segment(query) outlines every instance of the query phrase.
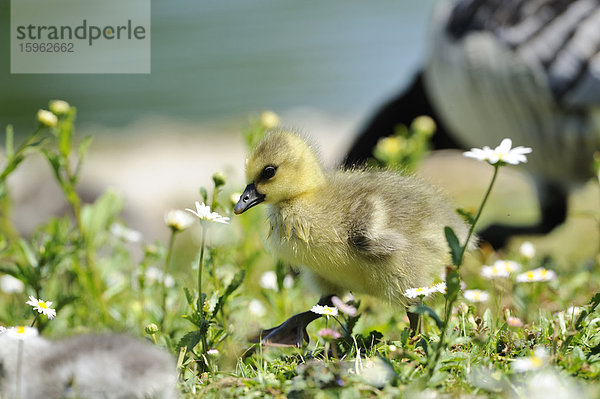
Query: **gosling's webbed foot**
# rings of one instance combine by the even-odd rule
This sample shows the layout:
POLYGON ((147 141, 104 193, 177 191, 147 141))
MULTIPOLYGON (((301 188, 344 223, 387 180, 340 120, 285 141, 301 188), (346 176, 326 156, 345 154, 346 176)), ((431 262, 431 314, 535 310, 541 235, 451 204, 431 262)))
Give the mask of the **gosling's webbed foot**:
MULTIPOLYGON (((291 317, 279 326, 269 329, 263 330, 255 336, 248 340, 252 343, 262 343, 262 345, 288 347, 302 347, 305 340, 308 344, 310 341, 306 328, 310 323, 320 317, 321 315, 311 311, 305 311, 291 317)), ((324 306, 324 305, 331 306, 331 299, 332 295, 327 295, 320 298, 318 304, 324 306)))
POLYGON ((279 326, 269 329, 263 330, 256 336, 249 339, 250 342, 255 343, 261 343, 270 346, 295 347, 301 347, 305 341, 309 344, 309 337, 306 328, 308 324, 320 316, 320 315, 310 311, 306 311, 295 315, 291 317, 279 326))

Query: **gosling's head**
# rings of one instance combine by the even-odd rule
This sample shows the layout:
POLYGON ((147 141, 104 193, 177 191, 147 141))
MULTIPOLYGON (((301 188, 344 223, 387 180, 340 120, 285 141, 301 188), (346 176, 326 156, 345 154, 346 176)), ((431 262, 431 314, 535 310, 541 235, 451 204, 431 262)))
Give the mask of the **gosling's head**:
POLYGON ((248 185, 234 208, 235 214, 240 214, 252 207, 262 202, 276 204, 293 199, 304 194, 309 193, 324 183, 324 178, 321 166, 312 149, 302 138, 293 133, 282 131, 268 133, 263 140, 254 148, 246 162, 246 177, 248 185))

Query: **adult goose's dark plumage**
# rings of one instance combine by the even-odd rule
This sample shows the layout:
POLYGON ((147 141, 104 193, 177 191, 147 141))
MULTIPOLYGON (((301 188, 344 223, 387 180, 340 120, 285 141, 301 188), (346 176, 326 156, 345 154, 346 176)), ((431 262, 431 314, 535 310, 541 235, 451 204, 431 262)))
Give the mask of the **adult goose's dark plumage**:
POLYGON ((345 160, 349 164, 366 158, 379 137, 390 134, 398 123, 409 123, 417 114, 432 113, 440 126, 440 133, 433 138, 436 148, 466 148, 497 144, 503 137, 510 137, 515 142, 535 149, 526 166, 537 180, 542 218, 539 225, 519 228, 496 226, 480 234, 498 247, 509 235, 523 233, 545 233, 565 220, 567 192, 572 185, 586 181, 592 174, 592 154, 600 148, 600 2, 596 0, 467 0, 452 3, 442 2, 435 8, 431 23, 428 55, 424 67, 407 91, 381 109, 362 132, 345 160))

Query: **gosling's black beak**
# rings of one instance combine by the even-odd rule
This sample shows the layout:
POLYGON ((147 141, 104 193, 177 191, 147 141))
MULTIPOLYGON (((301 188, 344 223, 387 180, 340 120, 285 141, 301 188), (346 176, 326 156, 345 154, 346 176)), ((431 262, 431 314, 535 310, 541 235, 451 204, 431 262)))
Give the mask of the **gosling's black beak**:
POLYGON ((234 214, 240 214, 252 207, 260 203, 265 200, 265 195, 258 193, 258 192, 254 183, 250 183, 245 189, 239 200, 234 208, 234 214))

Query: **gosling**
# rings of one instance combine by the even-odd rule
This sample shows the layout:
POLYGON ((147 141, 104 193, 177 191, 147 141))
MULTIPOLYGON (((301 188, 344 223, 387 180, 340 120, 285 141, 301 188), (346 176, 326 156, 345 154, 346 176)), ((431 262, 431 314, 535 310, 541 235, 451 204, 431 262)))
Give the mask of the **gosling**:
MULTIPOLYGON (((404 294, 408 288, 430 285, 448 259, 448 248, 444 234, 444 226, 450 226, 464 243, 469 229, 439 191, 419 179, 389 171, 361 170, 356 169, 325 172, 313 150, 304 139, 290 131, 269 132, 248 157, 246 168, 247 186, 233 212, 238 215, 263 202, 270 205, 268 215, 270 223, 269 244, 278 257, 292 264, 305 266, 308 279, 324 294, 318 304, 329 304, 331 296, 348 291, 367 294, 393 304, 404 306, 411 304, 404 294)), ((301 346, 304 340, 309 341, 305 326, 318 317, 315 313, 309 311, 293 316, 280 326, 261 332, 262 343, 285 346, 301 346)), ((416 327, 416 315, 409 314, 412 329, 416 327)))

